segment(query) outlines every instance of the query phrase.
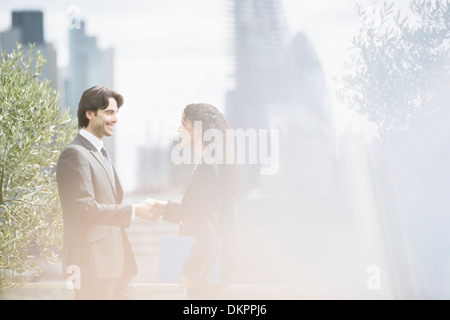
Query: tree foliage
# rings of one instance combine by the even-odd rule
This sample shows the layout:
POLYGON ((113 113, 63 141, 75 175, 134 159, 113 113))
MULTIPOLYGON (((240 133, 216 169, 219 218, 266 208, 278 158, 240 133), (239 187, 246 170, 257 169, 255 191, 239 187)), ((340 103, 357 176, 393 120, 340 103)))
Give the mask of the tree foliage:
POLYGON ((342 78, 342 88, 338 92, 344 103, 378 125, 379 138, 374 145, 376 163, 372 167, 380 213, 387 245, 392 257, 390 272, 399 293, 407 297, 448 299, 450 292, 448 284, 450 280, 448 269, 449 254, 443 245, 449 243, 448 228, 448 215, 450 204, 448 195, 450 176, 448 161, 450 154, 450 30, 450 7, 448 1, 412 0, 407 8, 396 9, 397 1, 373 1, 368 7, 356 6, 363 25, 353 40, 354 47, 352 58, 346 65, 346 70, 342 78))
POLYGON ((25 273, 38 274, 37 254, 49 262, 56 261, 62 242, 62 218, 55 180, 54 167, 62 147, 68 143, 75 131, 75 125, 68 112, 61 112, 58 106, 59 95, 49 85, 51 81, 39 79, 39 73, 45 61, 40 52, 34 53, 31 45, 29 52, 24 52, 22 46, 18 45, 16 50, 9 54, 1 52, 0 69, 0 292, 6 288, 20 286, 26 280, 25 273))
POLYGON ((395 1, 388 2, 372 1, 371 5, 364 9, 358 4, 357 9, 363 25, 353 40, 354 48, 352 59, 345 64, 346 71, 342 78, 342 87, 338 94, 346 105, 366 116, 378 125, 379 133, 382 142, 392 141, 393 137, 407 139, 415 127, 420 127, 428 117, 432 117, 441 111, 442 103, 437 103, 437 97, 450 90, 450 7, 448 1, 415 0, 410 2, 410 12, 405 14, 394 7, 395 1))

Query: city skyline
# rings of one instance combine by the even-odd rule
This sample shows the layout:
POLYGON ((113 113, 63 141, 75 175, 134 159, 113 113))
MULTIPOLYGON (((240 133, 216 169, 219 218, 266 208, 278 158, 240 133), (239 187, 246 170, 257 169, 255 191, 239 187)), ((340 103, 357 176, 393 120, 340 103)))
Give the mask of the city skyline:
MULTIPOLYGON (((141 147, 162 144, 167 146, 175 135, 183 107, 192 102, 209 102, 224 111, 227 86, 227 55, 230 23, 229 2, 223 0, 218 2, 196 1, 189 6, 181 1, 170 1, 165 4, 134 2, 127 6, 119 2, 98 10, 86 1, 62 2, 50 1, 45 4, 22 0, 1 4, 0 29, 5 30, 8 26, 10 11, 28 8, 41 8, 44 12, 45 41, 54 43, 58 53, 58 68, 64 68, 68 62, 68 47, 67 9, 73 4, 80 9, 81 17, 86 23, 86 35, 97 37, 99 48, 114 47, 116 51, 115 74, 115 88, 125 96, 124 110, 120 113, 116 134, 116 148, 120 150, 116 162, 126 190, 132 191, 135 184, 135 168, 138 162, 136 150, 141 147)), ((294 1, 281 1, 288 28, 288 37, 300 31, 308 35, 323 65, 326 79, 329 83, 343 65, 358 19, 352 0, 336 4, 331 1, 301 5, 294 1), (333 29, 332 36, 326 35, 333 29), (343 22, 336 26, 336 21, 343 22)), ((358 132, 362 126, 357 116, 338 110, 334 102, 333 111, 339 113, 338 130, 344 131, 349 127, 358 132)))
MULTIPOLYGON (((300 297, 417 298, 438 298, 449 296, 446 245, 448 241, 446 225, 450 203, 446 194, 449 179, 446 162, 450 153, 448 123, 449 54, 450 42, 445 38, 448 4, 411 1, 411 13, 406 0, 394 2, 348 0, 337 3, 327 0, 312 2, 289 0, 204 0, 155 2, 131 0, 127 3, 100 0, 95 7, 85 0, 56 2, 51 0, 39 9, 30 6, 31 0, 17 0, 19 5, 6 0, 0 10, 0 32, 10 29, 11 11, 38 9, 44 12, 44 43, 53 44, 58 53, 58 68, 67 70, 70 76, 88 77, 112 86, 126 98, 114 131, 116 154, 115 166, 125 191, 124 203, 133 203, 140 197, 179 201, 191 181, 195 181, 200 158, 192 154, 189 144, 206 160, 230 154, 244 171, 244 192, 235 213, 238 271, 232 283, 300 286, 300 297), (199 123, 193 111, 193 129, 182 127, 183 144, 176 139, 184 106, 198 102, 211 103, 223 111, 232 125, 232 130, 224 130, 223 121, 204 131, 219 116, 209 115, 199 123), (109 79, 94 78, 105 69, 97 60, 109 60, 99 53, 114 47, 114 65, 109 79), (77 58, 80 65, 69 70, 65 61, 74 51, 83 55, 91 49, 95 57, 90 61, 77 58), (376 126, 364 117, 372 119, 380 126, 378 140, 376 126), (229 144, 232 133, 241 143, 229 144), (203 150, 196 134, 192 134, 202 132, 203 150)), ((141 263, 150 265, 149 245, 155 245, 163 232, 174 232, 156 224, 156 232, 130 227, 141 263)), ((148 267, 140 278, 145 283, 155 282, 156 269, 148 267)), ((7 41, 21 32, 19 18, 7 41)))

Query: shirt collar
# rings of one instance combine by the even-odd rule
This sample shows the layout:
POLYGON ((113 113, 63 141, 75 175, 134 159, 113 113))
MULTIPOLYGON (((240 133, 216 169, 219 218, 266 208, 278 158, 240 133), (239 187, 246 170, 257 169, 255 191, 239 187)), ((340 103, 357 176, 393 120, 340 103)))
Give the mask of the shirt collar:
POLYGON ((79 134, 85 138, 100 152, 103 147, 103 141, 99 139, 94 135, 88 131, 82 128, 81 130, 80 128, 79 134))

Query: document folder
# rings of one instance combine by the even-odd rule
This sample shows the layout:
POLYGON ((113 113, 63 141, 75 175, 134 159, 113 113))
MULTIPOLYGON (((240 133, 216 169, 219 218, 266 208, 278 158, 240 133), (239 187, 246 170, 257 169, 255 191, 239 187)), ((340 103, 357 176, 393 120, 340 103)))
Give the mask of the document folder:
MULTIPOLYGON (((166 236, 160 238, 159 263, 159 283, 178 283, 185 263, 189 256, 196 237, 166 236)), ((208 262, 207 271, 202 278, 202 283, 218 283, 220 280, 220 263, 221 241, 219 237, 215 237, 210 252, 205 252, 208 256, 208 262)))

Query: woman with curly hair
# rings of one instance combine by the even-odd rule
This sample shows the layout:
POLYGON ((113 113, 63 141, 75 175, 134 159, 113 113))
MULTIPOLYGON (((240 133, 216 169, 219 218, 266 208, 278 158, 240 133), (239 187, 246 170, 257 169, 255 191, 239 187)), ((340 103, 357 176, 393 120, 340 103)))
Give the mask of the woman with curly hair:
POLYGON ((226 145, 229 126, 223 114, 214 106, 207 104, 190 104, 184 110, 178 131, 181 137, 183 147, 191 147, 199 160, 195 167, 190 185, 185 193, 181 203, 176 203, 169 201, 159 201, 163 219, 171 222, 178 223, 180 227, 179 232, 180 236, 190 236, 196 239, 183 269, 179 283, 181 287, 187 288, 188 299, 218 299, 223 298, 224 289, 228 281, 230 274, 233 237, 232 233, 235 205, 242 192, 242 182, 240 169, 236 162, 232 144, 226 145), (221 240, 220 267, 220 280, 216 283, 205 282, 204 278, 211 269, 209 257, 219 254, 215 250, 214 241, 218 236, 221 240), (207 131, 215 133, 213 141, 205 141, 207 131), (209 155, 207 150, 214 143, 214 155, 209 155))

